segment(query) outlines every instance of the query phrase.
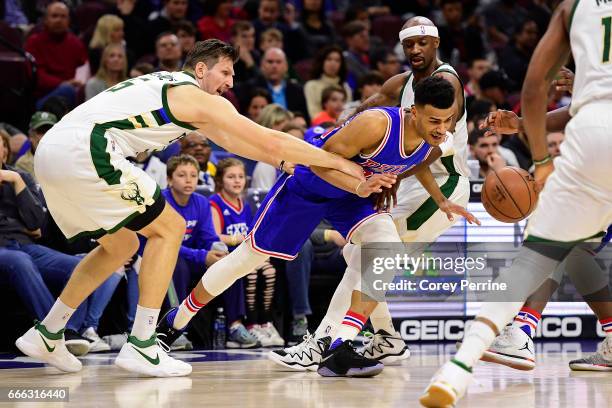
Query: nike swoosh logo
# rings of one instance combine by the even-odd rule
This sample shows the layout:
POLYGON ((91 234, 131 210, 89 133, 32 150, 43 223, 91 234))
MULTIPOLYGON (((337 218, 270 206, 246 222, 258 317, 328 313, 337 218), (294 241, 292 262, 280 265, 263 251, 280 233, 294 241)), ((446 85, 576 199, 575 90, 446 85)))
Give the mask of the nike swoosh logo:
POLYGON ((50 347, 46 341, 43 335, 39 334, 48 352, 53 352, 55 350, 56 346, 50 347))
POLYGON ((145 358, 148 362, 154 365, 158 365, 160 361, 158 353, 154 359, 148 356, 135 347, 132 346, 132 348, 145 358))

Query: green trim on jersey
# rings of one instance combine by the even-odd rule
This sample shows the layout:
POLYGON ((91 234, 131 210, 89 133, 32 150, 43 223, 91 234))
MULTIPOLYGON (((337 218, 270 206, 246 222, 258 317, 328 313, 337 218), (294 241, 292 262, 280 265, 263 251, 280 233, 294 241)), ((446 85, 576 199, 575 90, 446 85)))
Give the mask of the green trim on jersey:
POLYGON ((135 118, 136 121, 140 124, 142 128, 146 128, 149 127, 146 123, 141 115, 136 115, 135 118))
MULTIPOLYGON (((434 198, 429 197, 417 210, 406 219, 406 226, 407 230, 412 231, 416 230, 422 226, 439 208, 433 199, 434 198)), ((457 187, 460 175, 456 174, 450 174, 446 182, 441 186, 440 189, 445 197, 449 198, 457 187)), ((452 162, 452 156, 447 156, 451 158, 451 164, 452 162)))
POLYGON ((165 111, 168 116, 173 123, 178 126, 191 130, 196 130, 197 128, 187 123, 181 121, 176 118, 171 111, 167 99, 167 91, 169 87, 179 86, 183 85, 187 85, 198 86, 191 82, 180 82, 175 84, 164 84, 162 88, 162 104, 165 111))
POLYGON ((115 185, 120 184, 120 180, 122 173, 120 170, 115 169, 110 160, 110 154, 106 151, 108 143, 108 141, 105 137, 106 130, 109 129, 104 125, 96 124, 92 131, 90 139, 90 151, 92 160, 97 173, 100 178, 104 180, 110 185, 115 185))
MULTIPOLYGON (((77 234, 72 237, 67 238, 68 242, 71 243, 80 238, 91 236, 100 237, 106 234, 111 234, 117 231, 122 228, 138 216, 144 214, 137 211, 127 217, 115 226, 108 230, 101 228, 97 230, 91 231, 84 231, 77 234)), ((158 200, 161 193, 161 189, 158 185, 155 192, 152 197, 154 201, 158 200)))
POLYGON ((448 171, 449 175, 459 175, 461 174, 456 171, 456 169, 454 165, 454 155, 448 155, 450 156, 441 157, 440 160, 443 165, 446 169, 448 171))
POLYGON ((559 241, 538 237, 533 235, 529 235, 525 238, 525 242, 549 243, 554 243, 571 246, 572 245, 589 240, 602 237, 605 235, 605 231, 604 231, 593 234, 593 235, 585 238, 572 241, 559 241))
POLYGON ((188 76, 189 76, 195 80, 197 80, 194 74, 191 72, 184 70, 180 72, 188 76))
POLYGON ((568 33, 570 32, 574 16, 578 5, 580 1, 581 0, 575 0, 575 1, 571 9, 569 18, 568 27, 568 33))
POLYGON ((151 111, 151 113, 158 125, 159 127, 171 122, 166 122, 156 109, 155 111, 151 111))

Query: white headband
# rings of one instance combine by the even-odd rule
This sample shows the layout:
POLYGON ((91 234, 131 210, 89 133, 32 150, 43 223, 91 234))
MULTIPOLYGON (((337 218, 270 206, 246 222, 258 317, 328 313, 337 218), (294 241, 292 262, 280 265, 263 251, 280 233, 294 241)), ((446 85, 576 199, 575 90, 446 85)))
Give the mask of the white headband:
POLYGON ((437 27, 433 26, 418 25, 401 30, 399 34, 399 38, 400 42, 407 38, 417 36, 426 36, 439 37, 437 27))

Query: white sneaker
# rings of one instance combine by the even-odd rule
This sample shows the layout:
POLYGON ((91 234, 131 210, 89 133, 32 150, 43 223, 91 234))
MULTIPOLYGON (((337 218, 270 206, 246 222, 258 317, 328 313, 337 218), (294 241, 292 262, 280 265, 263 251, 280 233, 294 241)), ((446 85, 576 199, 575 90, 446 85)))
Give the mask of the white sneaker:
POLYGON ((128 336, 128 341, 121 349, 115 361, 116 365, 126 370, 148 376, 159 377, 172 377, 189 375, 192 371, 191 365, 170 356, 159 345, 156 338, 156 333, 149 339, 145 341, 141 341, 133 336, 128 336))
POLYGON ((272 340, 267 332, 259 325, 253 325, 248 328, 248 332, 255 338, 256 338, 259 343, 262 347, 272 347, 272 340))
POLYGON ((597 371, 612 372, 612 337, 606 337, 603 342, 599 344, 597 352, 584 358, 570 361, 569 366, 572 371, 597 371))
POLYGON ((90 347, 89 352, 101 352, 110 351, 111 349, 110 345, 100 338, 96 331, 93 327, 89 327, 81 334, 84 338, 90 341, 90 347))
POLYGON ((465 368, 453 359, 442 366, 434 376, 423 395, 418 399, 423 406, 431 408, 450 408, 455 406, 458 401, 465 393, 473 375, 471 369, 465 368))
POLYGON ((392 335, 381 329, 373 335, 369 334, 364 342, 364 347, 357 351, 367 358, 377 360, 385 365, 397 365, 401 364, 401 361, 410 358, 410 351, 399 333, 396 332, 392 335))
POLYGON ((36 323, 34 327, 30 328, 24 335, 17 339, 15 343, 18 349, 25 354, 31 357, 44 362, 66 372, 76 372, 82 370, 82 364, 74 355, 69 352, 65 345, 63 330, 55 334, 48 332, 44 325, 40 323, 36 323))
POLYGON ((512 324, 505 327, 501 334, 496 338, 491 346, 484 353, 481 360, 504 365, 515 369, 527 371, 534 369, 536 365, 535 356, 535 350, 533 340, 519 327, 512 324))
POLYGON ((285 343, 284 339, 281 337, 277 330, 271 322, 269 322, 260 326, 260 330, 264 332, 269 338, 269 347, 284 347, 285 343))
POLYGON ((109 344, 111 350, 113 351, 120 350, 123 346, 123 345, 127 343, 128 335, 128 333, 122 333, 118 334, 114 334, 101 337, 105 343, 109 344))
POLYGON ((302 342, 294 346, 285 348, 281 350, 275 350, 268 353, 268 358, 274 362, 284 367, 299 371, 316 371, 320 362, 321 362, 324 351, 329 347, 331 340, 329 336, 324 337, 320 339, 315 339, 313 335, 307 332, 302 342))

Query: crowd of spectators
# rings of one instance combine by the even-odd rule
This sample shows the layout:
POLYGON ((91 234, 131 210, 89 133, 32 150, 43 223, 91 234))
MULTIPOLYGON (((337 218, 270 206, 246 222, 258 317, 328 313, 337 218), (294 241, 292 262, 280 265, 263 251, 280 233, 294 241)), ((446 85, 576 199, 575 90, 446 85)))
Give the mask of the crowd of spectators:
MULTIPOLYGON (((396 36, 405 20, 416 15, 428 17, 438 26, 440 35, 439 58, 455 67, 464 83, 471 159, 479 163, 473 178, 483 178, 492 170, 508 165, 531 169, 532 162, 524 135, 492 136, 477 128, 489 112, 504 108, 520 114, 520 91, 531 56, 559 0, 220 0, 35 0, 3 0, 0 9, 0 68, 16 62, 7 56, 24 50, 34 58, 23 58, 22 69, 29 72, 29 86, 14 93, 28 114, 27 124, 1 115, 0 134, 0 288, 15 290, 33 318, 43 318, 79 259, 77 254, 88 252, 96 243, 64 246, 37 186, 33 163, 37 144, 46 131, 74 107, 126 79, 157 71, 181 71, 184 58, 196 41, 215 37, 239 47, 233 87, 223 95, 243 114, 262 125, 305 139, 343 120, 343 111, 353 109, 379 90, 385 80, 410 68, 396 36), (12 38, 11 48, 3 45, 12 38)), ((175 295, 188 293, 191 284, 226 252, 210 248, 217 241, 235 245, 243 239, 245 230, 229 238, 213 221, 207 197, 214 193, 249 212, 247 191, 257 196, 272 186, 279 172, 273 165, 245 160, 230 165, 244 170, 244 184, 238 193, 228 192, 217 166, 226 169, 229 155, 197 132, 192 132, 162 152, 137 156, 132 160, 154 178, 182 215, 192 205, 191 193, 198 191, 197 206, 208 210, 188 215, 188 229, 203 228, 201 237, 186 236, 173 282, 175 295), (193 183, 194 189, 185 194, 184 184, 193 183)), ((294 261, 283 264, 288 284, 291 324, 285 339, 293 343, 305 335, 311 310, 308 289, 311 271, 324 270, 339 276, 345 267, 340 253, 345 240, 327 224, 320 225, 294 261)), ((224 300, 231 315, 231 341, 233 348, 272 343, 276 330, 270 317, 274 264, 256 270, 224 300)), ((101 339, 97 333, 98 320, 122 276, 129 281, 127 319, 133 318, 138 285, 134 285, 138 263, 137 257, 94 293, 68 326, 75 353, 82 353, 86 340, 95 352, 117 347, 123 335, 101 339)), ((550 89, 549 110, 569 104, 569 94, 550 89)), ((551 153, 556 155, 564 134, 549 134, 551 153)))

